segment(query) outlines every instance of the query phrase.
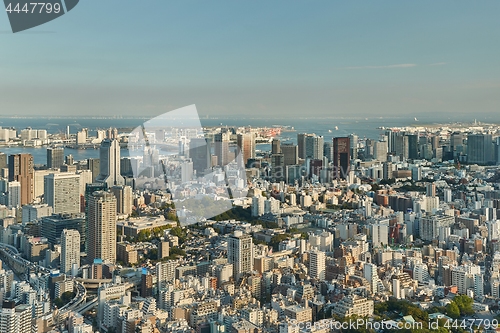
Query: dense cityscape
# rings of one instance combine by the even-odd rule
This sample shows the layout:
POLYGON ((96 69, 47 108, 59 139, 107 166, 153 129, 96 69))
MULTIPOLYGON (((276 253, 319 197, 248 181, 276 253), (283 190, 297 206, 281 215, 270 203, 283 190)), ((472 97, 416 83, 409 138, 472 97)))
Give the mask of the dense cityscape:
POLYGON ((53 133, 45 129, 0 127, 0 332, 214 333, 394 332, 498 332, 500 316, 500 156, 500 131, 498 125, 474 122, 387 128, 380 127, 380 138, 366 138, 364 133, 336 136, 333 127, 330 140, 313 132, 300 133, 287 126, 253 127, 248 126, 174 127, 149 125, 131 129, 86 129, 53 133), (10 154, 1 152, 9 147, 38 147, 46 152, 46 164, 36 164, 30 153, 10 154), (64 150, 70 148, 75 150, 98 149, 99 158, 79 159, 64 150))

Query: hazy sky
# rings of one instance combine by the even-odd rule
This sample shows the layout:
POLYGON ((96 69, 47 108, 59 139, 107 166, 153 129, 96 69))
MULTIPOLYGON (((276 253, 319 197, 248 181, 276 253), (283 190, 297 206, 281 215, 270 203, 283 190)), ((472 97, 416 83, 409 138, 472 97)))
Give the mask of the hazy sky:
POLYGON ((445 112, 500 115, 500 1, 301 1, 255 0, 247 1, 83 0, 75 9, 58 19, 25 32, 12 35, 6 13, 0 13, 0 115, 79 115, 154 115, 195 103, 201 115, 232 115, 245 114, 284 116, 337 116, 394 115, 445 112))

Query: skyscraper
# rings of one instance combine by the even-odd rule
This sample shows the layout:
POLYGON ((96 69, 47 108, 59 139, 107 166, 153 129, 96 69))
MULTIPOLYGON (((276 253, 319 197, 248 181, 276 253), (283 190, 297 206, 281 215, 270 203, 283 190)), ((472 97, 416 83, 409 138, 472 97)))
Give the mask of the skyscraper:
POLYGON ((492 134, 487 134, 482 133, 480 134, 469 134, 467 137, 467 163, 473 163, 486 164, 494 161, 493 147, 492 134))
POLYGON ((298 153, 298 157, 301 159, 305 159, 306 157, 306 136, 309 134, 304 133, 300 133, 298 134, 297 135, 297 139, 298 153))
POLYGON ((352 159, 357 159, 358 155, 358 142, 359 138, 358 135, 354 134, 350 134, 349 136, 350 142, 350 152, 352 159))
POLYGON ((387 160, 387 155, 388 149, 387 142, 385 141, 376 141, 374 147, 374 158, 378 161, 382 162, 386 162, 387 160))
POLYGON ((395 154, 400 157, 404 160, 408 159, 409 155, 409 153, 408 136, 405 136, 401 134, 403 133, 398 133, 398 134, 394 136, 394 144, 395 154))
POLYGON ((231 162, 230 158, 229 149, 230 137, 231 133, 229 132, 223 132, 216 134, 214 137, 214 152, 217 157, 217 161, 218 165, 222 166, 226 165, 230 162, 231 162))
POLYGON ((407 135, 408 139, 408 158, 411 159, 418 159, 418 135, 414 134, 410 135, 407 135))
POLYGON ((61 270, 64 274, 68 275, 72 275, 71 273, 73 264, 76 264, 77 267, 80 267, 80 235, 77 230, 65 229, 61 234, 61 270))
POLYGON ((8 183, 7 192, 7 206, 12 207, 20 207, 21 205, 21 183, 17 181, 13 181, 8 183))
POLYGON ((274 138, 272 141, 272 148, 271 153, 274 154, 278 154, 282 153, 281 150, 281 143, 279 139, 274 138))
POLYGON ((64 163, 64 148, 60 147, 50 147, 48 148, 47 149, 47 168, 50 169, 56 169, 61 167, 64 163))
POLYGON ((316 159, 320 159, 323 157, 324 147, 324 139, 322 136, 318 136, 315 134, 309 134, 305 136, 305 158, 316 159))
POLYGON ((100 259, 112 262, 116 261, 116 198, 112 193, 101 191, 97 191, 90 196, 88 206, 88 213, 87 217, 88 221, 88 234, 87 238, 88 242, 88 251, 87 258, 89 263, 93 263, 94 259, 100 259))
POLYGON ((193 163, 193 168, 196 172, 197 176, 203 175, 207 169, 210 169, 211 163, 211 158, 210 147, 205 138, 194 138, 190 140, 189 149, 189 156, 193 163))
POLYGON ((350 139, 347 137, 338 137, 333 139, 333 150, 334 154, 333 159, 333 164, 335 169, 336 179, 345 179, 350 171, 350 139))
POLYGON ((253 133, 245 133, 241 134, 238 134, 237 139, 237 144, 241 152, 243 159, 243 163, 247 163, 248 159, 255 158, 255 153, 256 143, 255 134, 253 133))
POLYGON ((87 160, 87 167, 92 173, 92 182, 95 183, 98 176, 99 176, 100 170, 100 159, 90 158, 87 160))
POLYGON ((329 162, 333 161, 333 146, 331 142, 324 142, 323 149, 323 156, 327 158, 329 162))
POLYGON ((33 201, 34 191, 34 162, 32 154, 17 154, 15 155, 9 155, 9 181, 18 181, 21 186, 21 205, 28 204, 33 201))
POLYGON ((282 145, 281 146, 281 150, 284 156, 284 164, 285 166, 292 165, 297 165, 299 157, 298 152, 298 147, 297 145, 289 144, 284 144, 282 145))
POLYGON ((111 187, 111 191, 115 196, 117 200, 117 213, 120 214, 130 215, 132 212, 132 188, 129 186, 119 185, 111 187))
POLYGON ((44 177, 44 199, 47 204, 53 208, 53 213, 57 214, 60 213, 80 213, 80 176, 72 173, 60 173, 58 174, 52 173, 44 177))
POLYGON ((100 173, 96 179, 96 182, 106 183, 110 186, 117 185, 122 185, 125 183, 124 179, 121 175, 120 168, 120 147, 119 142, 115 139, 107 139, 102 141, 100 149, 100 173))
POLYGON ((325 278, 325 261, 326 263, 325 253, 316 249, 314 249, 310 252, 309 273, 309 274, 312 278, 320 280, 324 280, 325 278))
POLYGON ((253 267, 253 245, 252 238, 249 234, 244 234, 240 231, 235 231, 233 235, 230 236, 228 244, 228 262, 232 264, 234 268, 233 273, 236 280, 239 280, 243 275, 245 273, 252 271, 253 267))

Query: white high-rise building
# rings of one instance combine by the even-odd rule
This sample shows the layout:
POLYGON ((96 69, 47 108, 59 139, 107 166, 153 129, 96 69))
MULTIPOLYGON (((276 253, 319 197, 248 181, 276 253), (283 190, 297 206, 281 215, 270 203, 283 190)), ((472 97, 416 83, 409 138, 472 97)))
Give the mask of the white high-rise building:
POLYGON ((106 139, 101 142, 100 153, 100 174, 96 177, 96 182, 107 183, 109 187, 116 185, 123 185, 125 182, 123 178, 120 173, 120 147, 119 142, 115 139, 106 139))
POLYGON ((117 213, 120 214, 130 215, 132 212, 133 200, 132 193, 132 189, 130 186, 119 185, 111 187, 111 191, 115 196, 117 200, 117 213))
POLYGON ((428 266, 425 264, 421 263, 414 265, 413 274, 413 278, 419 282, 423 283, 424 282, 428 281, 430 276, 428 270, 428 266))
POLYGON ((61 235, 61 272, 67 275, 71 275, 73 263, 80 267, 80 235, 78 231, 69 229, 64 229, 61 235))
POLYGON ((79 175, 80 179, 80 195, 85 195, 85 192, 86 184, 88 184, 92 183, 93 175, 91 170, 79 170, 77 174, 79 175))
POLYGON ((161 289, 165 287, 168 283, 173 283, 175 279, 175 274, 177 265, 178 265, 177 261, 167 261, 165 262, 160 262, 156 264, 156 268, 157 284, 159 289, 161 289))
POLYGON ((378 161, 383 162, 387 162, 388 145, 387 141, 376 141, 374 147, 374 158, 378 161))
MULTIPOLYGON (((456 285, 458 289, 458 294, 467 294, 467 290, 470 288, 477 289, 478 293, 483 294, 483 291, 478 284, 477 288, 475 284, 476 280, 475 275, 481 275, 481 271, 479 266, 471 264, 472 265, 468 265, 453 267, 451 271, 452 275, 452 285, 456 285)), ((477 281, 479 284, 479 279, 477 281)))
POLYGON ((378 247, 384 245, 388 245, 388 243, 389 225, 385 224, 378 223, 376 224, 371 225, 372 235, 372 241, 373 247, 378 247))
POLYGON ((500 220, 496 220, 494 221, 490 221, 486 223, 488 230, 488 241, 491 242, 492 240, 496 240, 500 239, 500 220))
POLYGON ((447 203, 448 203, 452 201, 452 190, 450 189, 445 189, 443 190, 444 196, 444 202, 447 203))
POLYGON ((8 199, 7 200, 7 206, 11 208, 14 207, 20 207, 21 205, 21 183, 17 181, 10 181, 8 184, 8 188, 7 195, 8 199))
POLYGON ((0 332, 17 333, 23 333, 31 331, 31 309, 32 309, 31 305, 23 304, 16 306, 14 302, 8 301, 4 303, 2 308, 0 311, 0 332))
POLYGON ((363 267, 364 278, 368 280, 370 283, 371 290, 373 294, 377 293, 378 289, 378 285, 379 279, 377 271, 377 265, 370 263, 365 263, 363 267))
POLYGON ((325 231, 320 234, 310 233, 309 234, 309 242, 312 248, 315 248, 321 251, 328 252, 333 251, 333 234, 327 231, 325 231))
POLYGON ((116 198, 112 193, 101 191, 96 191, 89 197, 88 212, 88 228, 87 232, 88 252, 88 262, 92 263, 94 259, 100 259, 112 262, 116 261, 116 198))
POLYGON ((316 249, 314 249, 310 252, 309 257, 309 276, 316 279, 320 280, 324 280, 325 279, 326 267, 326 260, 325 253, 316 249))
POLYGON ((80 176, 72 173, 60 173, 58 174, 52 173, 44 177, 44 199, 47 204, 53 208, 53 213, 57 214, 62 213, 80 213, 80 176))
POLYGON ((181 182, 184 183, 190 182, 193 178, 194 173, 193 162, 189 161, 187 161, 181 164, 181 182))
POLYGON ((449 227, 456 222, 454 216, 438 215, 433 215, 431 216, 427 216, 422 218, 420 222, 420 235, 422 240, 427 241, 431 241, 434 239, 438 238, 439 234, 439 229, 442 227, 449 227))
POLYGON ((473 274, 472 280, 473 278, 474 296, 476 298, 482 298, 484 295, 484 278, 482 274, 473 274))
POLYGON ((264 210, 265 206, 264 207, 265 198, 261 195, 257 195, 259 196, 254 196, 252 199, 252 207, 251 205, 252 212, 252 216, 260 216, 264 214, 264 210))
POLYGON ((253 246, 252 237, 237 230, 230 237, 228 241, 228 262, 234 265, 234 269, 233 273, 236 280, 238 280, 245 273, 249 272, 253 270, 253 246))

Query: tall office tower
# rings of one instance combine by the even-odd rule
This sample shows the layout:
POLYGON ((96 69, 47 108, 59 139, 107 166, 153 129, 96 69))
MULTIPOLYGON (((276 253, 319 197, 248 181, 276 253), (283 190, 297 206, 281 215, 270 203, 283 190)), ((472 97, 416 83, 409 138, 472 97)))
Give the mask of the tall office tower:
POLYGON ((331 142, 324 142, 323 149, 323 156, 327 158, 329 162, 333 161, 333 146, 331 142))
POLYGON ((400 133, 397 134, 399 135, 394 136, 394 142, 395 154, 400 157, 404 160, 408 159, 409 153, 408 140, 408 136, 405 136, 400 133))
POLYGON ((252 271, 253 267, 253 246, 252 237, 237 230, 234 234, 229 237, 228 248, 228 262, 233 264, 233 274, 237 282, 245 273, 252 271))
POLYGON ((355 134, 351 134, 349 135, 350 143, 350 152, 352 159, 357 159, 358 155, 358 145, 359 137, 355 134))
POLYGON ((350 169, 350 139, 347 137, 338 137, 333 139, 333 149, 334 153, 333 160, 333 165, 335 169, 335 178, 340 179, 345 179, 349 173, 350 169))
POLYGON ((325 278, 326 266, 326 262, 325 253, 316 249, 314 249, 310 252, 309 257, 309 273, 310 277, 316 279, 320 280, 324 280, 325 278))
MULTIPOLYGON (((432 147, 432 149, 436 149, 441 147, 440 144, 440 139, 439 135, 432 135, 430 139, 432 147)), ((426 141, 425 143, 427 143, 426 141)))
POLYGON ((76 230, 80 235, 80 250, 85 252, 86 238, 86 234, 85 214, 81 213, 77 214, 53 214, 50 216, 45 216, 41 218, 40 226, 41 236, 47 239, 52 246, 60 243, 60 236, 64 229, 72 230, 76 230))
POLYGON ((7 167, 7 155, 1 152, 0 153, 0 169, 8 168, 7 167))
POLYGON ((196 173, 198 177, 204 175, 205 171, 211 167, 211 159, 210 146, 205 138, 194 138, 190 140, 189 149, 189 156, 193 163, 193 168, 196 173))
POLYGON ((21 194, 22 192, 21 183, 17 181, 13 181, 8 183, 7 188, 7 203, 6 203, 8 207, 21 207, 21 194))
POLYGON ((285 167, 284 154, 281 153, 271 154, 272 175, 273 179, 280 180, 284 180, 285 178, 285 167))
POLYGON ((387 141, 376 141, 374 147, 374 159, 381 162, 386 162, 387 160, 387 154, 388 150, 387 141))
POLYGON ((122 176, 125 177, 132 177, 134 176, 132 164, 132 159, 128 157, 122 157, 120 161, 120 171, 122 176))
POLYGON ((411 159, 418 159, 418 135, 414 134, 410 134, 412 135, 407 135, 408 139, 408 158, 411 159))
POLYGON ((101 259, 106 261, 115 262, 116 258, 116 198, 112 193, 101 191, 97 191, 92 194, 89 199, 87 221, 88 219, 87 240, 88 242, 87 259, 89 263, 93 263, 95 259, 101 259))
POLYGON ((306 154, 305 151, 306 142, 305 144, 306 136, 309 134, 304 133, 300 133, 298 134, 297 135, 297 139, 298 153, 298 157, 301 159, 305 159, 306 154))
POLYGON ((33 201, 34 193, 34 162, 32 154, 17 154, 15 155, 9 155, 9 165, 8 163, 9 171, 9 181, 18 181, 21 185, 21 205, 28 204, 33 201))
POLYGON ((87 160, 87 167, 92 173, 92 182, 95 183, 100 171, 100 159, 90 158, 87 160))
POLYGON ((53 207, 53 213, 57 214, 60 213, 80 213, 80 175, 69 173, 60 173, 58 174, 52 173, 44 177, 44 200, 49 206, 53 207))
POLYGON ((395 153, 395 144, 394 144, 396 132, 395 132, 392 130, 386 130, 385 133, 385 137, 387 138, 388 146, 388 152, 391 153, 395 153))
POLYGON ((50 169, 57 169, 61 167, 64 163, 64 148, 60 147, 50 147, 48 148, 47 149, 47 168, 50 169))
POLYGON ((282 154, 284 155, 284 164, 285 166, 292 165, 297 165, 299 157, 298 150, 299 152, 298 147, 297 145, 289 144, 282 144, 281 147, 282 154))
POLYGON ((455 132, 451 134, 450 138, 450 142, 451 150, 455 152, 463 152, 464 142, 464 137, 463 133, 457 132, 455 132))
POLYGON ((324 140, 323 136, 318 136, 314 134, 310 134, 312 135, 307 135, 305 138, 305 158, 316 159, 322 159, 324 150, 324 140))
POLYGON ((245 163, 246 164, 249 159, 251 159, 255 158, 256 141, 255 134, 253 133, 244 133, 242 134, 238 134, 237 139, 237 144, 241 152, 243 159, 243 163, 245 163))
POLYGON ((101 142, 100 153, 100 173, 96 179, 96 182, 105 183, 109 186, 118 185, 124 185, 124 179, 121 175, 120 170, 120 147, 119 142, 115 139, 106 139, 101 142))
POLYGON ((467 137, 467 163, 473 163, 486 164, 494 161, 492 134, 469 134, 467 137))
POLYGON ((274 154, 278 154, 282 153, 281 150, 281 143, 279 139, 273 138, 272 142, 272 146, 271 153, 274 154))
POLYGON ((111 191, 117 199, 117 214, 123 214, 130 215, 132 212, 132 206, 133 202, 132 193, 132 189, 130 186, 120 185, 115 186, 111 187, 111 191))
POLYGON ((217 164, 221 166, 225 166, 231 162, 229 148, 230 139, 231 133, 229 132, 222 132, 214 135, 214 152, 217 157, 217 164))
POLYGON ((61 272, 67 275, 72 275, 72 269, 74 263, 78 267, 80 267, 80 235, 77 230, 65 229, 61 234, 61 272))

